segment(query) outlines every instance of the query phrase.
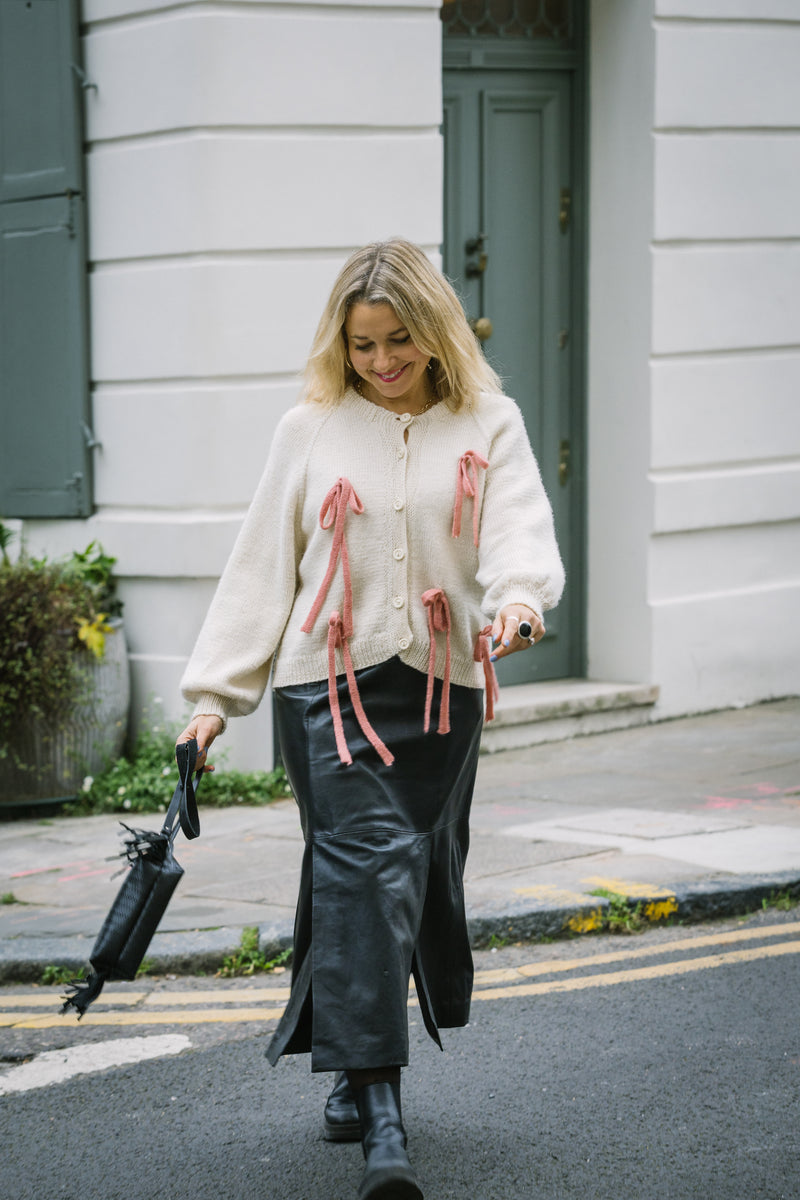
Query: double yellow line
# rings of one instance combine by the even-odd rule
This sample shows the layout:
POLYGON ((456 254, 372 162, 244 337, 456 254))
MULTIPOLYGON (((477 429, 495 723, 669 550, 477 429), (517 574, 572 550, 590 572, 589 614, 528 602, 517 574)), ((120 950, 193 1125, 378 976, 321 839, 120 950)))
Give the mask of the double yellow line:
MULTIPOLYGON (((83 1026, 116 1026, 191 1025, 211 1023, 236 1023, 277 1021, 283 1013, 289 994, 288 984, 281 988, 255 988, 173 991, 116 991, 112 988, 105 989, 97 1003, 80 1021, 83 1026), (114 1011, 104 1011, 104 1005, 110 1006, 114 1011)), ((73 1013, 63 1015, 56 1010, 59 1002, 59 989, 50 989, 44 994, 0 995, 0 1025, 17 1029, 40 1029, 77 1026, 77 1016, 73 1013)))
POLYGON ((568 992, 683 975, 713 968, 800 953, 800 939, 738 949, 726 948, 749 941, 791 937, 800 933, 800 921, 785 924, 654 943, 650 945, 566 960, 556 960, 523 966, 510 971, 499 972, 504 977, 496 982, 510 982, 511 986, 501 987, 481 986, 495 982, 492 972, 477 975, 473 1000, 494 1000, 568 992), (628 962, 672 954, 684 954, 712 947, 724 947, 717 954, 699 955, 615 971, 586 973, 587 969, 622 961, 628 962), (566 979, 550 979, 536 983, 523 982, 533 976, 582 971, 581 975, 566 979), (520 982, 511 982, 510 975, 519 976, 520 982))
MULTIPOLYGON (((474 1002, 506 1000, 591 989, 684 975, 695 972, 800 953, 800 921, 728 932, 654 942, 644 946, 633 946, 567 959, 551 959, 516 967, 476 972, 474 1002), (628 964, 676 955, 680 957, 612 971, 600 971, 596 968, 618 963, 628 964), (700 955, 697 950, 715 949, 716 953, 700 955)), ((210 989, 114 991, 111 987, 103 991, 96 1010, 90 1010, 81 1024, 96 1026, 120 1026, 187 1025, 278 1021, 289 996, 288 984, 274 987, 221 987, 210 989)), ((0 1028, 35 1029, 76 1026, 76 1016, 58 1014, 58 988, 45 991, 0 994, 0 1028)), ((408 1005, 417 1006, 413 995, 408 1005)))

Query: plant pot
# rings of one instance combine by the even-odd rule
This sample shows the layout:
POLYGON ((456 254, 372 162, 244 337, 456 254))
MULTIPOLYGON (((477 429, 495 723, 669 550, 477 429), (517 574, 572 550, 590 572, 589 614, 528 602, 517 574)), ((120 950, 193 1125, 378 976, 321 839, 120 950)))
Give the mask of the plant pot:
POLYGON ((0 760, 0 807, 48 803, 74 799, 80 789, 85 776, 97 774, 109 760, 119 756, 126 737, 130 694, 129 668, 126 642, 122 620, 116 619, 109 622, 112 631, 106 635, 104 657, 99 660, 83 649, 74 652, 79 656, 79 671, 84 683, 82 700, 76 704, 68 718, 55 728, 38 721, 32 721, 21 728, 13 748, 16 761, 0 760))

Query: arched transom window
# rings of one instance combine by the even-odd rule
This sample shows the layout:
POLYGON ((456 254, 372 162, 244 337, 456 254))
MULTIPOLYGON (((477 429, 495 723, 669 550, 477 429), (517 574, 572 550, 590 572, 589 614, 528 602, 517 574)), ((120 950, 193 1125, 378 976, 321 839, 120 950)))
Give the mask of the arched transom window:
POLYGON ((445 36, 548 39, 562 41, 569 41, 573 35, 573 0, 445 0, 441 9, 445 36))

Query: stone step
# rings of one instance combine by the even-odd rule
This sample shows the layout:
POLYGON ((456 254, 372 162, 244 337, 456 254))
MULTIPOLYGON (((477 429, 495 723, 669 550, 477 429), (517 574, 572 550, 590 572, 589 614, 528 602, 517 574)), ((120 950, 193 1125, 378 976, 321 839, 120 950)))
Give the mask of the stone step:
POLYGON ((501 688, 494 720, 484 727, 481 749, 484 754, 518 748, 590 734, 648 724, 653 718, 653 707, 659 697, 658 685, 599 681, 571 678, 501 688))

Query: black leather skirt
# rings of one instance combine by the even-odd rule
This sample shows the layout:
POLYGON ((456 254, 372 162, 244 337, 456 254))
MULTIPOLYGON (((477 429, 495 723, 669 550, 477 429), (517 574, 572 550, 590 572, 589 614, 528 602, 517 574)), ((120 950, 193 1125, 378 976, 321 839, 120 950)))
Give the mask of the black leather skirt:
POLYGON ((337 753, 326 681, 275 690, 280 753, 299 806, 305 845, 295 925, 294 958, 291 999, 266 1053, 273 1065, 285 1053, 311 1052, 313 1072, 404 1065, 408 1062, 408 989, 412 973, 426 1029, 440 1046, 438 1028, 462 1026, 468 1022, 473 972, 464 908, 463 871, 469 843, 469 818, 483 718, 483 690, 452 685, 450 696, 451 733, 436 733, 441 682, 436 683, 430 733, 422 733, 427 677, 396 659, 355 672, 362 703, 372 725, 394 755, 394 764, 386 766, 361 732, 352 709, 344 675, 336 680, 352 765, 343 765, 337 753))

